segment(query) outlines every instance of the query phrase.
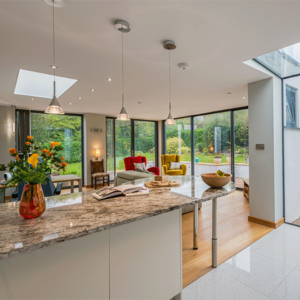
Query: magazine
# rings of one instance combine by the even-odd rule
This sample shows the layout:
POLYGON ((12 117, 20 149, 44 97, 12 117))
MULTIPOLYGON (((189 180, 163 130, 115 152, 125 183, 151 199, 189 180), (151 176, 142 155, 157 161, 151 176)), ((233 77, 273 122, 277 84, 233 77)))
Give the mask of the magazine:
MULTIPOLYGON (((139 186, 128 184, 129 185, 125 185, 114 187, 106 187, 99 190, 92 194, 92 196, 99 200, 101 200, 113 197, 129 194, 136 193, 145 190, 145 188, 141 186, 139 186)), ((144 193, 139 193, 142 194, 144 193)))
POLYGON ((143 189, 136 192, 128 193, 124 196, 131 196, 129 197, 136 196, 149 195, 150 193, 148 188, 143 188, 143 189))

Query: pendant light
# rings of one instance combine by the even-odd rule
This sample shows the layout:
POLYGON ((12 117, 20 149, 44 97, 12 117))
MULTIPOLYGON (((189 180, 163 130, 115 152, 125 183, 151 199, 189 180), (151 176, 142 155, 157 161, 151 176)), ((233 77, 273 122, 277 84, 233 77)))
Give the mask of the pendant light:
POLYGON ((130 32, 131 29, 130 28, 129 23, 123 20, 117 20, 115 23, 115 29, 121 32, 122 36, 122 107, 120 112, 118 116, 117 115, 117 120, 125 121, 126 120, 130 120, 130 118, 125 108, 124 99, 124 76, 123 57, 123 34, 126 33, 130 32))
POLYGON ((165 122, 166 125, 175 125, 176 123, 172 116, 171 109, 171 78, 170 61, 170 52, 176 48, 175 42, 170 40, 166 40, 168 41, 165 41, 163 47, 165 48, 163 49, 169 50, 169 114, 166 121, 165 122))
POLYGON ((55 64, 55 21, 54 14, 55 0, 52 0, 53 8, 53 65, 51 65, 51 69, 52 67, 54 71, 53 91, 53 97, 51 102, 50 103, 50 104, 45 111, 45 113, 54 114, 64 114, 64 112, 59 103, 56 97, 56 89, 55 72, 56 68, 57 68, 55 64))

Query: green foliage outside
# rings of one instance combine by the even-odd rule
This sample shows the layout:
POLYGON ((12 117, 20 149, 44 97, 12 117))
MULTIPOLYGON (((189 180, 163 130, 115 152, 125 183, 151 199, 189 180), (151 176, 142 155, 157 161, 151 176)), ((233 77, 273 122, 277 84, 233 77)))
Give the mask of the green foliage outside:
MULTIPOLYGON (((135 121, 134 124, 135 128, 134 129, 135 152, 135 156, 146 156, 147 161, 151 161, 155 160, 155 122, 139 121, 135 121)), ((116 170, 125 170, 124 159, 126 157, 131 156, 131 121, 120 121, 116 120, 115 133, 116 153, 116 157, 119 161, 116 166, 116 170)), ((114 171, 114 156, 113 133, 113 119, 106 119, 107 149, 107 171, 114 171)))
POLYGON ((59 154, 65 158, 65 160, 68 164, 66 171, 60 171, 60 174, 75 174, 82 177, 81 160, 82 160, 81 153, 81 116, 59 115, 36 113, 32 112, 31 115, 31 135, 34 136, 36 143, 43 148, 49 148, 50 142, 53 141, 60 142, 63 149, 59 154))
MULTIPOLYGON (((223 112, 225 113, 220 113, 196 117, 194 119, 195 126, 194 131, 194 139, 195 159, 198 157, 200 163, 214 163, 213 157, 219 155, 222 157, 222 163, 227 163, 227 157, 230 157, 231 145, 231 135, 230 112, 223 112), (218 154, 214 152, 215 140, 215 130, 216 126, 221 133, 219 143, 221 146, 221 150, 218 154)), ((181 161, 191 161, 190 150, 192 146, 191 139, 190 118, 176 119, 176 125, 170 125, 166 126, 166 148, 168 154, 179 154, 179 134, 178 125, 181 125, 180 135, 181 141, 181 161)), ((249 157, 248 134, 249 136, 248 121, 248 110, 241 110, 234 113, 235 125, 235 152, 237 155, 235 159, 237 163, 245 163, 245 158, 249 157)))

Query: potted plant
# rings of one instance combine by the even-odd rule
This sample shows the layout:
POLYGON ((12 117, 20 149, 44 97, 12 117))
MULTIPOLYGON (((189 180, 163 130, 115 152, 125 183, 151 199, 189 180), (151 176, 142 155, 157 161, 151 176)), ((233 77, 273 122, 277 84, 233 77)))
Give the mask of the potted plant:
POLYGON ((43 184, 49 181, 51 173, 53 169, 60 170, 64 170, 67 165, 64 161, 64 157, 60 157, 59 152, 64 149, 60 144, 60 142, 51 141, 49 149, 42 148, 36 144, 32 136, 27 136, 27 137, 24 147, 23 156, 22 160, 19 156, 20 152, 13 148, 9 149, 9 152, 13 160, 8 163, 7 166, 0 164, 0 171, 8 170, 12 175, 5 185, 5 189, 25 183, 19 207, 19 212, 22 217, 28 219, 32 219, 41 216, 45 210, 45 205, 44 196, 41 184, 43 184))
POLYGON ((216 164, 220 164, 222 159, 222 155, 218 153, 216 153, 216 155, 214 157, 214 163, 216 164))

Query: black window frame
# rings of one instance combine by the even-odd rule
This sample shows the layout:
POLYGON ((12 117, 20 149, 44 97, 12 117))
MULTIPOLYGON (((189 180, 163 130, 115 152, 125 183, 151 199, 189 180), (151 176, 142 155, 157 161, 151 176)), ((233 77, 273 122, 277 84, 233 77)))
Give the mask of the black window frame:
MULTIPOLYGON (((131 156, 134 156, 135 149, 134 138, 134 122, 136 121, 149 122, 153 122, 155 125, 155 166, 158 166, 158 161, 159 161, 158 157, 159 153, 158 148, 158 121, 154 120, 138 119, 130 119, 131 133, 131 156)), ((113 122, 113 133, 114 153, 114 176, 116 176, 116 133, 115 126, 116 126, 115 122, 117 118, 115 117, 106 116, 106 120, 109 119, 115 120, 113 122)), ((106 148, 106 166, 107 164, 107 146, 106 148)), ((107 135, 106 133, 106 137, 107 139, 107 135)))
MULTIPOLYGON (((176 120, 178 119, 191 118, 191 144, 192 142, 191 149, 191 175, 194 175, 195 170, 194 169, 194 159, 195 155, 194 150, 194 118, 196 117, 214 114, 228 112, 230 112, 230 118, 231 130, 230 134, 231 146, 231 156, 235 158, 235 131, 234 116, 234 112, 237 111, 241 110, 248 109, 248 106, 241 106, 243 107, 239 107, 223 110, 208 112, 200 114, 191 115, 180 117, 173 118, 176 120)), ((166 127, 165 120, 163 120, 163 127, 162 131, 163 137, 163 154, 166 154, 166 127)), ((232 159, 231 161, 232 181, 235 182, 235 159, 232 159)), ((237 188, 237 190, 244 190, 241 188, 237 188)))
MULTIPOLYGON (((84 115, 83 114, 65 113, 64 115, 81 117, 81 144, 82 162, 82 174, 81 179, 82 177, 82 182, 84 182, 85 176, 84 169, 85 165, 85 161, 84 142, 84 135, 85 137, 84 128, 84 118, 83 120, 84 115)), ((38 113, 45 114, 45 112, 43 111, 34 110, 30 110, 30 119, 31 117, 31 113, 38 113)), ((65 189, 71 188, 69 187, 71 186, 66 186, 62 188, 65 189)), ((79 185, 74 185, 74 187, 79 187, 79 185)), ((31 130, 31 121, 30 123, 30 132, 31 130)))

